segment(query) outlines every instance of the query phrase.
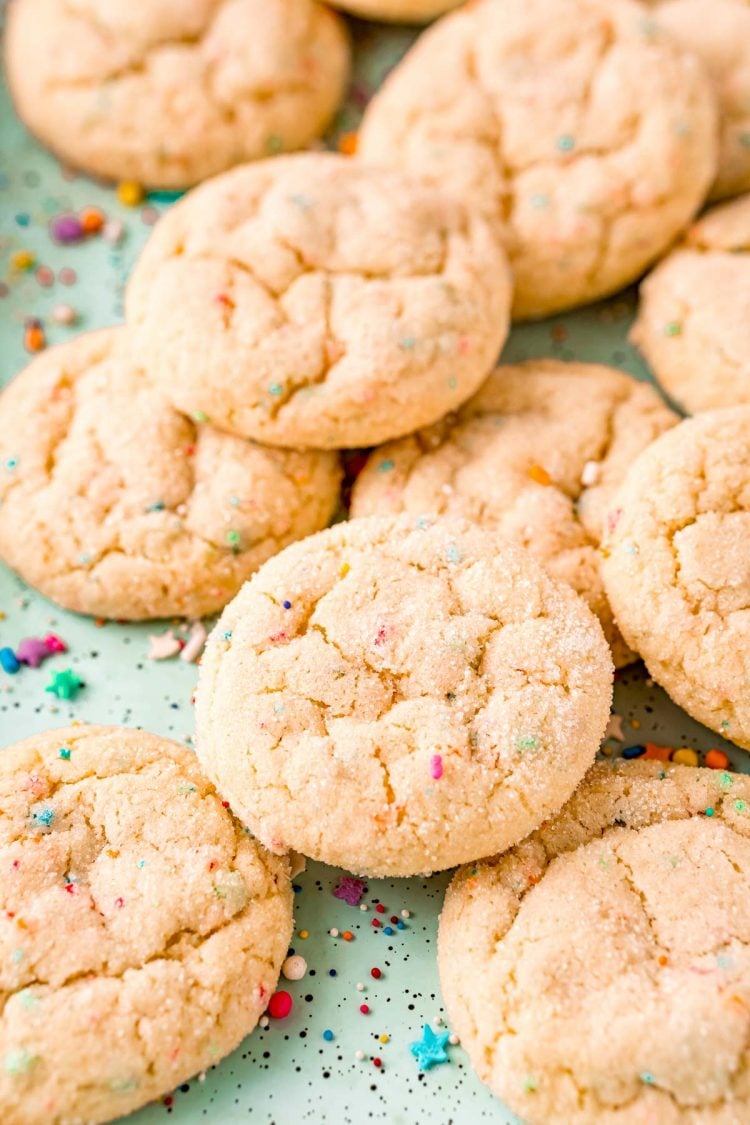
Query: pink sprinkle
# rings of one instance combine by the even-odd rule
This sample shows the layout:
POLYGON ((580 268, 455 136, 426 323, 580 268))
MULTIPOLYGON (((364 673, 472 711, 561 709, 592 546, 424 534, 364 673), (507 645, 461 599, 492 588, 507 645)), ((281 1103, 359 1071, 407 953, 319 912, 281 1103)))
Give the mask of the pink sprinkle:
POLYGON ((50 633, 43 638, 43 642, 49 653, 63 653, 67 651, 67 645, 60 637, 52 633, 50 633))
POLYGON ((443 768, 442 757, 439 755, 433 755, 430 762, 430 769, 431 775, 434 780, 439 780, 443 775, 443 768))
POLYGON ((115 907, 119 909, 123 908, 124 904, 124 899, 121 897, 116 898, 114 903, 115 907))

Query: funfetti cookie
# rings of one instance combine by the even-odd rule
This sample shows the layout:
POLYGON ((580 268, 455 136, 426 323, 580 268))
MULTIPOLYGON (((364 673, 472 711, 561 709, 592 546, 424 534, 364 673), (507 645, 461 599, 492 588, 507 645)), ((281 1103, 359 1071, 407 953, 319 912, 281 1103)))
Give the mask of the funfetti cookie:
POLYGON ((341 469, 333 454, 273 449, 218 431, 175 410, 153 385, 131 354, 127 329, 117 327, 81 335, 38 356, 0 395, 0 557, 42 593, 70 609, 102 617, 140 619, 177 615, 195 617, 220 610, 261 563, 294 539, 324 527, 336 510, 341 469))
POLYGON ((136 729, 78 726, 37 735, 0 752, 0 900, 0 951, 2 955, 0 1034, 0 1103, 4 1125, 95 1124, 126 1115, 214 1064, 236 1047, 255 1026, 275 988, 292 930, 292 897, 287 860, 268 853, 246 833, 199 771, 194 755, 179 745, 136 729))
POLYGON ((635 460, 612 504, 604 544, 603 577, 615 619, 626 641, 641 654, 653 678, 693 717, 739 745, 750 749, 750 508, 750 405, 700 414, 662 435, 635 460))
POLYGON ((597 764, 558 816, 507 854, 460 870, 449 888, 440 922, 438 948, 441 985, 450 1020, 482 1081, 529 1125, 742 1125, 750 1118, 748 1014, 750 1007, 750 907, 746 890, 750 865, 750 779, 741 775, 656 762, 597 764))
POLYGON ((374 450, 352 489, 352 516, 408 513, 415 518, 429 513, 463 517, 475 521, 528 548, 554 578, 567 582, 587 600, 601 621, 618 666, 634 658, 615 628, 600 574, 599 546, 610 500, 632 461, 654 438, 678 420, 651 387, 607 366, 550 360, 531 360, 523 364, 499 366, 461 409, 430 428, 374 450))
POLYGON ((9 6, 5 53, 9 87, 18 114, 41 141, 70 165, 109 179, 135 180, 151 187, 184 188, 241 162, 303 147, 323 133, 343 95, 349 73, 349 43, 342 20, 323 6, 310 0, 156 0, 134 4, 124 0, 78 0, 63 5, 56 0, 14 0, 9 6))
POLYGON ((538 317, 593 301, 630 283, 667 248, 700 207, 715 176, 717 160, 715 95, 699 58, 682 50, 641 5, 624 0, 480 0, 444 18, 426 32, 390 75, 365 112, 359 149, 362 159, 405 168, 472 202, 495 220, 504 236, 515 278, 513 317, 538 317))
POLYGON ((667 0, 656 9, 655 18, 686 48, 695 52, 706 65, 718 96, 720 135, 719 164, 718 172, 710 193, 710 199, 720 199, 750 190, 750 8, 745 0, 667 0))
POLYGON ((359 873, 402 876, 442 869, 511 846, 562 805, 593 761, 609 716, 613 664, 600 625, 585 603, 569 587, 551 581, 527 552, 464 520, 370 519, 345 522, 285 550, 261 569, 225 611, 210 638, 202 663, 197 699, 197 751, 204 768, 252 832, 275 852, 290 849, 359 873))
POLYGON ((630 335, 653 369, 666 392, 689 413, 750 402, 750 194, 740 198, 709 211, 688 230, 685 241, 664 259, 641 285, 638 315, 630 335))
POLYGON ((374 444, 431 423, 472 395, 492 366, 506 337, 511 287, 504 254, 489 223, 456 200, 399 172, 368 168, 346 157, 320 153, 281 158, 239 168, 198 188, 163 217, 147 244, 127 288, 127 315, 138 350, 160 388, 180 410, 204 416, 220 428, 275 445, 332 448, 374 444))

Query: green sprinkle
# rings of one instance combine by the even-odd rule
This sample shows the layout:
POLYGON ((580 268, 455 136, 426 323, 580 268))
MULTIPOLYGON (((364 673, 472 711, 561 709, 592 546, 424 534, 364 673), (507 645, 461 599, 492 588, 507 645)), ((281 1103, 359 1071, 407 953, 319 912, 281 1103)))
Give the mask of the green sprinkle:
POLYGON ((733 780, 730 774, 723 770, 719 777, 719 783, 721 788, 726 790, 732 787, 733 783, 733 780))
POLYGON ((10 1074, 20 1074, 25 1073, 32 1068, 38 1060, 37 1056, 32 1055, 23 1048, 9 1050, 5 1056, 4 1064, 6 1072, 10 1074))
POLYGON ((412 350, 416 345, 416 339, 413 337, 405 337, 399 342, 399 347, 404 350, 412 350))
POLYGON ((5 462, 5 467, 7 471, 12 472, 17 468, 18 464, 18 459, 15 457, 8 457, 5 462))
POLYGON ((678 322, 673 321, 666 324, 664 329, 664 333, 666 336, 673 337, 681 335, 682 331, 682 325, 678 322))
POLYGON ((735 810, 738 812, 744 812, 746 806, 743 800, 738 799, 734 803, 735 810))
POLYGON ((537 1083, 535 1077, 532 1075, 527 1075, 522 1082, 524 1092, 529 1093, 535 1092, 537 1089, 537 1083))
POLYGON ((238 549, 240 545, 240 537, 239 533, 235 530, 230 530, 227 534, 227 541, 233 549, 238 549))
POLYGON ((655 1085, 655 1079, 653 1075, 649 1072, 644 1072, 639 1076, 642 1082, 647 1085, 655 1085))
POLYGON ((395 467, 395 463, 393 459, 386 459, 378 464, 377 469, 378 473, 385 473, 391 471, 395 467))
POLYGON ((16 994, 16 998, 26 1010, 32 1010, 38 1006, 40 1002, 39 998, 34 995, 29 988, 24 988, 16 994))
POLYGON ((537 749, 539 744, 537 739, 533 736, 527 735, 517 737, 515 745, 517 750, 526 750, 537 749))
POLYGON ((125 1094, 130 1093, 137 1089, 139 1084, 135 1078, 127 1078, 125 1079, 115 1079, 110 1082, 110 1088, 114 1093, 121 1094, 125 1094))
POLYGON ((708 817, 713 817, 715 810, 711 807, 709 807, 705 809, 705 815, 708 817))
POLYGON ((557 138, 556 145, 559 151, 568 152, 574 148, 575 142, 573 136, 566 134, 557 138))
POLYGON ((235 496, 230 496, 229 501, 230 505, 235 506, 239 506, 240 502, 239 498, 235 496))
POLYGON ((283 384, 277 383, 271 383, 268 388, 268 393, 274 396, 279 396, 283 394, 283 384))
POLYGON ((281 136, 277 134, 270 134, 266 140, 265 145, 266 151, 271 154, 277 154, 283 149, 283 140, 281 136))
POLYGON ((163 501, 158 501, 147 507, 146 511, 149 512, 162 511, 165 509, 165 505, 163 501))
POLYGON ((448 548, 446 553, 447 561, 452 564, 458 564, 461 560, 462 556, 460 550, 455 544, 451 544, 448 548))
POLYGON ((14 964, 18 964, 23 960, 24 956, 24 952, 22 948, 17 948, 11 951, 11 960, 14 964))
POLYGON ((209 422, 209 416, 205 412, 201 411, 196 411, 193 415, 194 420, 199 423, 205 423, 209 422))
POLYGON ((223 638, 225 641, 229 641, 231 639, 232 635, 232 631, 225 631, 223 634, 223 638))
POLYGON ((63 747, 59 749, 59 757, 64 760, 69 761, 71 758, 71 751, 68 747, 63 747))

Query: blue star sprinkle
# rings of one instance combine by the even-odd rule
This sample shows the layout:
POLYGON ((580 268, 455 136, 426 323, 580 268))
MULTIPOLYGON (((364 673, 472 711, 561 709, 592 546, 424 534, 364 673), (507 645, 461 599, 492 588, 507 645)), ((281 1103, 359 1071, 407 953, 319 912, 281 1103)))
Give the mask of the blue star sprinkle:
POLYGON ((420 1071, 425 1071, 436 1065, 450 1061, 445 1047, 449 1040, 450 1032, 446 1031, 435 1032, 429 1025, 423 1025, 422 1040, 410 1044, 410 1051, 417 1061, 420 1071))

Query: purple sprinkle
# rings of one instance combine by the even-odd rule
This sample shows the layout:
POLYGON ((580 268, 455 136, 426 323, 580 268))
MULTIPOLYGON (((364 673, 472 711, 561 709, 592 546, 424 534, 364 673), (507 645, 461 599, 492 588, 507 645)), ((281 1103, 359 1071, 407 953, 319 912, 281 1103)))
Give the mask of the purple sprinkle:
POLYGON ((16 652, 16 656, 19 661, 33 668, 37 668, 51 653, 44 641, 35 637, 30 637, 22 640, 17 647, 16 652))
POLYGON ((55 241, 62 244, 72 244, 81 241, 85 236, 84 228, 77 216, 70 214, 62 214, 51 220, 50 227, 50 233, 55 241))
POLYGON ((366 888, 366 883, 362 880, 348 876, 342 876, 337 885, 332 892, 334 896, 344 901, 351 906, 358 906, 366 888))

